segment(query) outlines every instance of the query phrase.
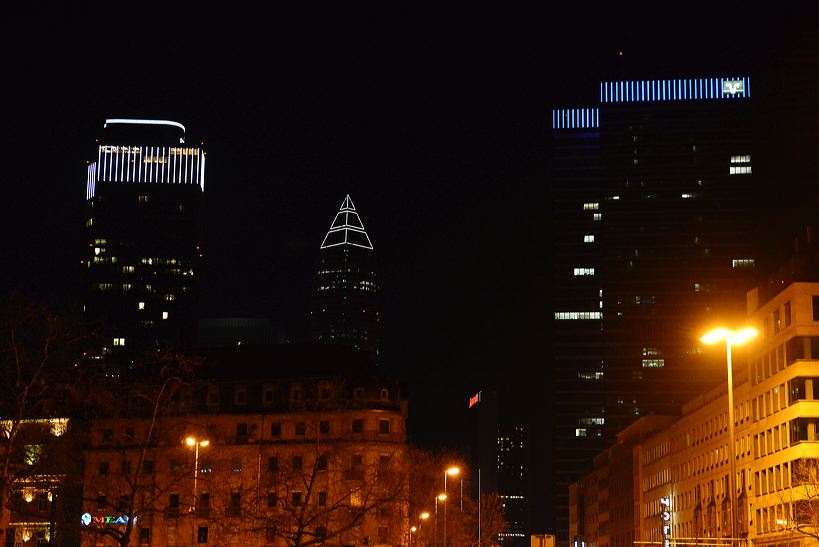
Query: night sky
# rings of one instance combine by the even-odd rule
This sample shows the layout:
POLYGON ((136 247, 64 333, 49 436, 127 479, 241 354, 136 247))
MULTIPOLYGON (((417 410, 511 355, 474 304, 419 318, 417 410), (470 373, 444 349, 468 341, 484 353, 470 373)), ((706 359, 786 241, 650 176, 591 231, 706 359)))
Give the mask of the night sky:
POLYGON ((599 80, 637 74, 643 78, 751 73, 766 69, 779 50, 818 22, 815 9, 754 13, 748 3, 732 3, 716 11, 706 3, 575 3, 575 8, 541 3, 489 8, 419 3, 329 3, 258 9, 247 4, 126 5, 6 11, 0 35, 4 55, 3 206, 0 289, 19 288, 46 299, 76 300, 84 222, 85 166, 106 116, 174 119, 188 126, 188 143, 203 142, 208 153, 205 230, 204 308, 207 316, 264 316, 296 334, 304 328, 313 263, 320 243, 346 193, 350 193, 377 251, 383 273, 384 368, 410 380, 413 436, 420 442, 454 441, 469 393, 502 376, 514 382, 542 365, 548 326, 548 110, 552 105, 577 106, 593 101, 599 80))

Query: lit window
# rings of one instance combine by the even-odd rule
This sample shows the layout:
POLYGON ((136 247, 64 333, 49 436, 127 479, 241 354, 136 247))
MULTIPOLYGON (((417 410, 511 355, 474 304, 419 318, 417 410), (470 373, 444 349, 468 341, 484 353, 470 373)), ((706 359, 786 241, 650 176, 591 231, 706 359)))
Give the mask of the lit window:
POLYGON ((593 220, 598 221, 600 221, 602 217, 600 213, 595 213, 593 216, 593 220))
POLYGON ((681 195, 682 199, 691 199, 696 197, 696 194, 690 193, 684 193, 682 194, 681 195))
POLYGON ((730 166, 729 169, 729 175, 733 175, 752 174, 752 166, 730 166))
POLYGON ((586 428, 576 428, 575 432, 575 436, 578 437, 585 437, 587 436, 587 432, 586 428))
POLYGON ((162 314, 162 318, 163 320, 167 320, 169 317, 169 312, 165 311, 163 311, 162 314))
POLYGON ((132 284, 128 283, 124 284, 122 286, 123 291, 128 291, 132 290, 133 286, 132 284))
POLYGON ((135 270, 134 266, 123 266, 122 269, 123 273, 133 273, 135 270))
POLYGON ((595 202, 588 202, 583 204, 583 209, 586 210, 598 210, 599 208, 599 203, 595 202))
POLYGON ((114 338, 113 341, 113 345, 116 346, 125 346, 125 338, 114 338))
POLYGON ((661 353, 659 349, 660 348, 650 347, 643 347, 642 350, 642 355, 645 356, 659 356, 661 353))
POLYGON ((605 377, 603 372, 578 372, 578 378, 584 380, 601 380, 605 377))
POLYGON ((732 259, 732 268, 738 268, 755 267, 755 259, 732 259))
POLYGON ((574 268, 574 275, 577 276, 591 276, 595 275, 595 269, 593 268, 574 268))
POLYGON ((642 368, 660 368, 664 367, 664 359, 642 359, 642 368))
POLYGON ((591 243, 595 242, 595 236, 593 235, 584 235, 584 243, 591 243))
POLYGON ((577 420, 579 425, 604 425, 605 421, 603 417, 593 417, 591 418, 581 418, 577 420))
POLYGON ((751 161, 751 156, 749 155, 733 155, 730 159, 731 164, 732 163, 750 163, 751 161))
POLYGON ((145 302, 138 302, 138 309, 140 310, 144 310, 145 308, 145 302))

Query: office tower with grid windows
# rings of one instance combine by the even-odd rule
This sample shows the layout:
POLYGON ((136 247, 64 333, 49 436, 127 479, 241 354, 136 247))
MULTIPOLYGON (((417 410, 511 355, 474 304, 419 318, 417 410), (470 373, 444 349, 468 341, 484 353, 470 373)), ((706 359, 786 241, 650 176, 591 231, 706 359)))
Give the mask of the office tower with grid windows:
POLYGON ((310 317, 311 337, 314 341, 352 346, 368 353, 375 363, 379 363, 380 353, 380 286, 373 246, 350 196, 346 195, 321 244, 315 272, 310 317))
POLYGON ((712 321, 742 317, 745 291, 754 284, 757 255, 752 223, 756 194, 753 171, 753 107, 749 77, 697 78, 601 82, 598 101, 580 108, 559 108, 552 110, 552 176, 554 213, 552 394, 555 528, 560 545, 568 544, 568 486, 591 462, 592 457, 616 438, 616 434, 641 415, 675 413, 690 396, 719 381, 722 368, 705 360, 697 341, 699 332, 712 321))
POLYGON ((100 353, 132 357, 149 350, 167 348, 183 348, 193 341, 196 314, 196 284, 202 253, 200 246, 200 210, 205 178, 206 155, 202 147, 186 144, 186 128, 176 121, 137 119, 107 119, 87 168, 86 248, 83 260, 87 280, 84 307, 89 320, 96 324, 103 335, 100 353))

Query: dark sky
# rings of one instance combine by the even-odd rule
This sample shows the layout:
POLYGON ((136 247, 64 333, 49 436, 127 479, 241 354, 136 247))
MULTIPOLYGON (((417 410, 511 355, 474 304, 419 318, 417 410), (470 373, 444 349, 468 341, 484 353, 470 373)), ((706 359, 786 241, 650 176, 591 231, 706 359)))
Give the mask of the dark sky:
POLYGON ((20 287, 49 298, 75 294, 83 227, 84 167, 106 116, 175 119, 187 125, 189 142, 204 141, 209 158, 206 191, 206 307, 210 315, 263 315, 296 331, 305 317, 312 263, 321 240, 346 192, 352 196, 378 253, 384 281, 384 366, 412 379, 412 389, 434 403, 417 420, 416 437, 436 441, 458 427, 467 393, 501 371, 514 381, 541 362, 547 318, 545 303, 549 211, 547 163, 548 109, 554 103, 573 107, 592 100, 600 78, 639 74, 643 77, 718 75, 724 71, 747 73, 765 66, 772 52, 817 22, 815 9, 757 13, 746 3, 729 3, 718 10, 706 3, 547 3, 444 6, 439 3, 300 3, 261 10, 248 4, 143 5, 46 8, 5 12, 0 37, 4 54, 3 187, 6 191, 2 219, 2 290, 20 287))

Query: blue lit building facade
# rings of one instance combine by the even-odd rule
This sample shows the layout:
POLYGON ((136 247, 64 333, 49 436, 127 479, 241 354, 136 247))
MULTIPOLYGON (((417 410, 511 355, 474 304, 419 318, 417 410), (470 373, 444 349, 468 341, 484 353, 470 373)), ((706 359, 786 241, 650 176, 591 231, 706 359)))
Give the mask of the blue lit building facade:
POLYGON ((743 77, 613 81, 600 83, 598 103, 589 107, 552 110, 553 261, 552 436, 554 442, 555 530, 560 545, 568 545, 568 487, 591 463, 593 456, 614 441, 616 434, 642 414, 674 414, 690 396, 719 381, 724 367, 705 361, 697 342, 699 332, 712 321, 742 317, 746 290, 754 284, 757 253, 751 228, 756 199, 753 171, 753 108, 750 78, 743 77))
POLYGON ((197 307, 196 288, 202 251, 200 247, 201 203, 204 187, 206 158, 203 148, 186 144, 186 131, 182 124, 171 120, 107 119, 94 151, 94 161, 88 163, 86 185, 87 215, 85 219, 87 246, 83 262, 87 280, 84 306, 87 317, 103 336, 100 353, 131 358, 149 350, 168 348, 184 348, 193 342, 197 307))

